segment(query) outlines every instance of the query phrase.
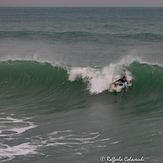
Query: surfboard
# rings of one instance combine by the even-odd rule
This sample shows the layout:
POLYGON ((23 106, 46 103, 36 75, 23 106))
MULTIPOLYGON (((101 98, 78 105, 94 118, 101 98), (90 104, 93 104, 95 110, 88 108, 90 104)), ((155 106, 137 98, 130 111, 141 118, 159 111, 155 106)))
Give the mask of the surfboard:
MULTIPOLYGON (((116 86, 113 84, 112 85, 113 89, 116 90, 117 90, 117 86, 116 86)), ((112 79, 112 84, 113 82, 113 81, 112 79)))

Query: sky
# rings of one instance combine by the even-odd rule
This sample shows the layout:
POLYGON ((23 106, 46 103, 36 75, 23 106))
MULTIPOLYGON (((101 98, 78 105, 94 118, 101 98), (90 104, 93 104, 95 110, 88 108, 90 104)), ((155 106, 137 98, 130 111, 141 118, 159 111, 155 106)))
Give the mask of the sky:
POLYGON ((13 7, 163 7, 163 0, 0 0, 0 7, 8 7, 6 6, 13 7))

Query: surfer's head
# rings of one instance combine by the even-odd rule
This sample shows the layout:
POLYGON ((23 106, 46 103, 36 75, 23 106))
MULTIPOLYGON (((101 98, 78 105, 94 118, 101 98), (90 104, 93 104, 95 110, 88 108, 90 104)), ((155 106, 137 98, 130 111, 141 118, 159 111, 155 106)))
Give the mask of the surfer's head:
POLYGON ((124 75, 123 78, 124 82, 126 79, 126 77, 124 75))

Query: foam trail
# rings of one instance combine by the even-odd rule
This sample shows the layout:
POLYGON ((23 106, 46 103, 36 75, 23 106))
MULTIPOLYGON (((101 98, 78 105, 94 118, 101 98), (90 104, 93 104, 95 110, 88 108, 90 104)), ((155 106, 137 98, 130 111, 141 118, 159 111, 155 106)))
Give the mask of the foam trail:
POLYGON ((23 143, 12 147, 5 144, 3 144, 3 150, 1 150, 0 158, 1 157, 11 157, 15 156, 19 155, 17 156, 30 154, 34 154, 38 153, 36 152, 35 151, 37 147, 33 145, 30 145, 30 143, 23 143))
POLYGON ((23 138, 21 138, 25 131, 27 131, 36 127, 33 122, 31 122, 28 120, 32 118, 27 117, 19 119, 17 118, 13 118, 13 116, 9 117, 8 115, 8 117, 4 117, 0 118, 0 124, 1 128, 0 133, 1 142, 0 143, 0 162, 4 162, 9 161, 13 159, 17 156, 33 154, 37 154, 36 150, 37 148, 38 147, 34 145, 27 141, 23 143, 20 140, 23 138), (14 142, 16 143, 13 143, 14 142))

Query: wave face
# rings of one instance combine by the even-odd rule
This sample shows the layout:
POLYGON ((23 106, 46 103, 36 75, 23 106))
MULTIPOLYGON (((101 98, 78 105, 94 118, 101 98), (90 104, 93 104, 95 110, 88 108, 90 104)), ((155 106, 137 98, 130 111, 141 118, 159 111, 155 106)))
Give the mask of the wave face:
POLYGON ((48 63, 41 63, 33 61, 8 61, 0 63, 0 70, 1 74, 0 79, 0 90, 1 92, 0 97, 4 103, 8 100, 15 99, 13 102, 18 99, 23 100, 24 102, 29 104, 29 101, 33 102, 40 105, 44 106, 45 103, 53 103, 57 110, 62 108, 85 107, 81 104, 85 101, 89 100, 89 98, 98 95, 99 98, 105 95, 109 96, 114 102, 119 98, 118 103, 124 103, 129 105, 131 104, 135 106, 142 105, 149 105, 153 104, 153 107, 157 108, 163 105, 162 101, 163 91, 163 83, 161 82, 163 79, 163 67, 157 65, 153 65, 146 63, 135 61, 128 65, 124 64, 111 64, 105 67, 83 67, 61 66, 53 66, 48 63), (117 79, 125 75, 130 84, 125 86, 115 92, 111 85, 112 79, 117 79))

